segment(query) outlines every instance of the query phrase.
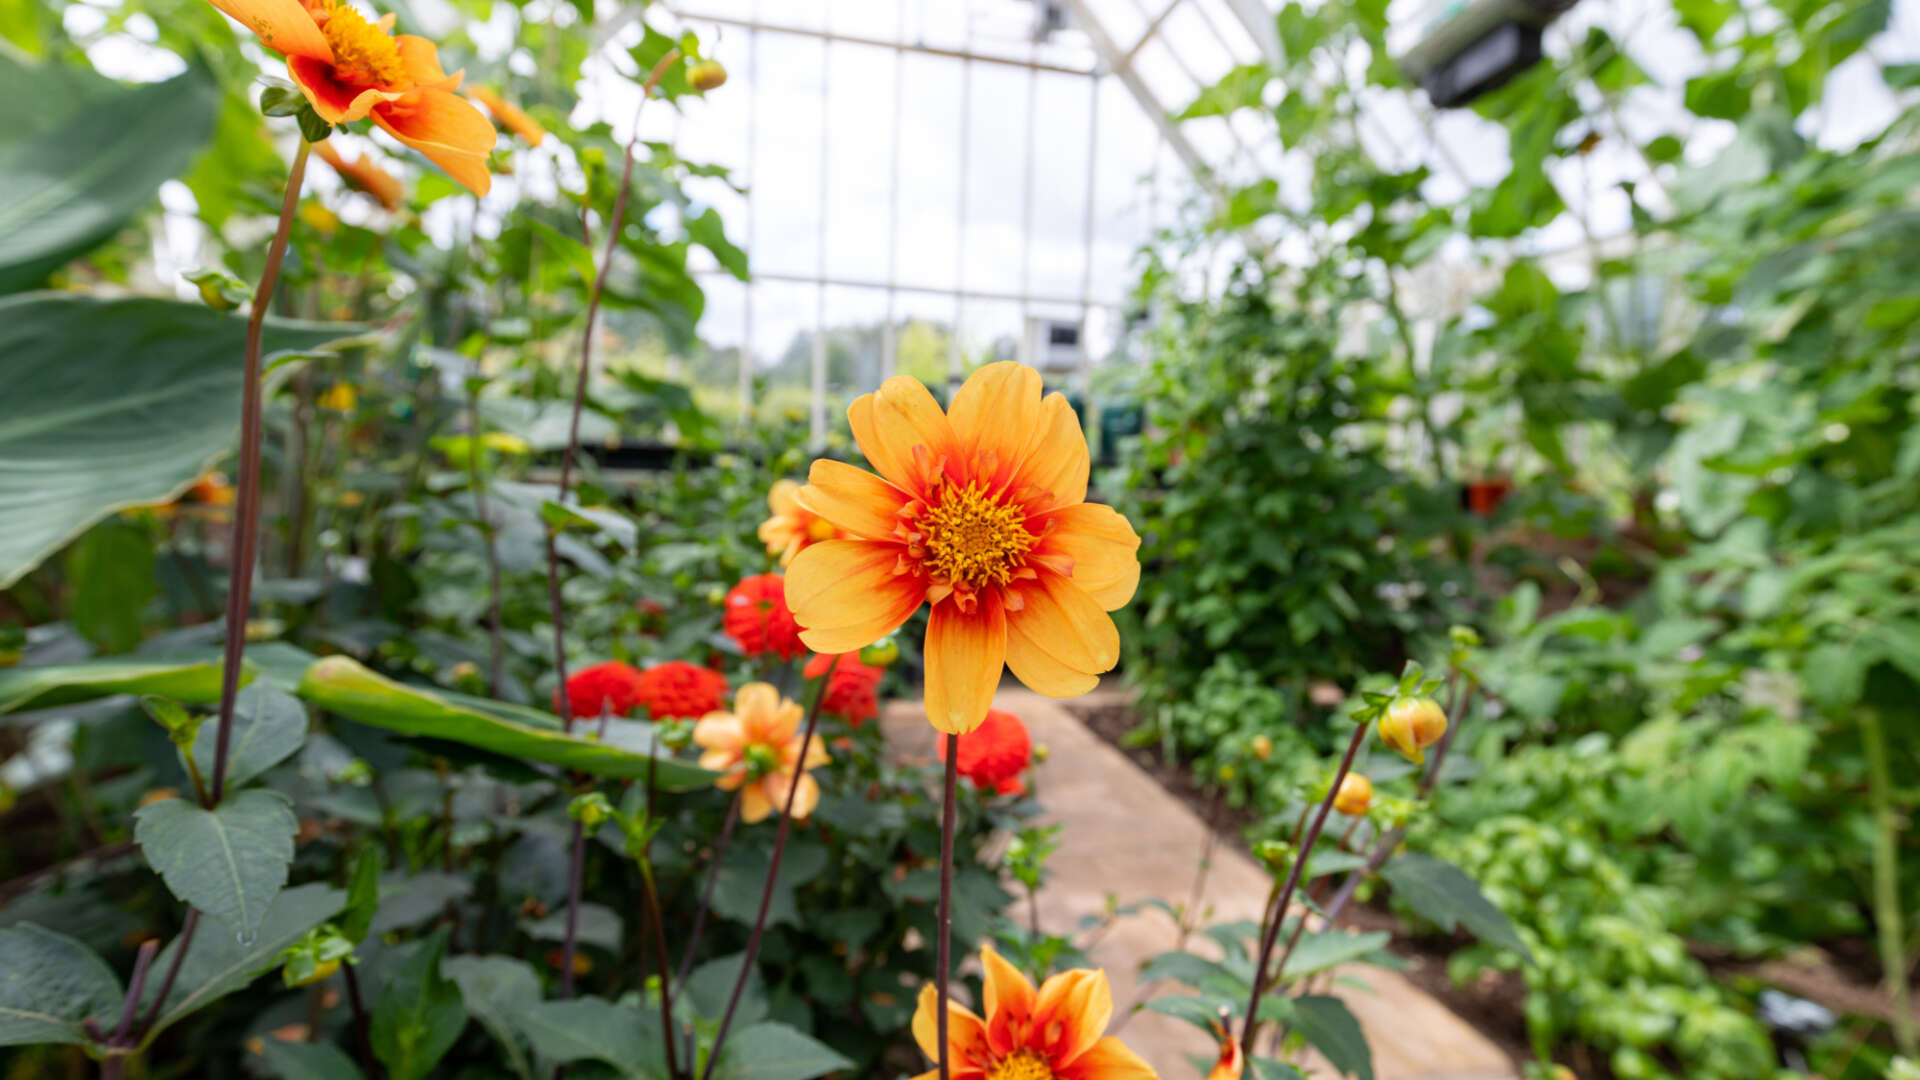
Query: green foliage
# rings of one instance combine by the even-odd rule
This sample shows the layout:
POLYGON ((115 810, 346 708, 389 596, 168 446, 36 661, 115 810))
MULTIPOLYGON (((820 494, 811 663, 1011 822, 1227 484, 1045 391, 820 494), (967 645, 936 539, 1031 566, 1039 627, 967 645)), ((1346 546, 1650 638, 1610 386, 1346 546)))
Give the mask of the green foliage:
POLYGON ((147 859, 178 899, 200 910, 244 939, 253 937, 266 915, 268 907, 285 883, 298 824, 286 798, 272 791, 242 791, 209 810, 179 798, 165 799, 140 809, 134 836, 147 859))
POLYGON ((0 931, 0 1047, 38 1043, 86 1043, 89 1039, 80 1024, 89 1017, 109 1017, 125 996, 117 977, 104 961, 83 943, 27 922, 0 931))

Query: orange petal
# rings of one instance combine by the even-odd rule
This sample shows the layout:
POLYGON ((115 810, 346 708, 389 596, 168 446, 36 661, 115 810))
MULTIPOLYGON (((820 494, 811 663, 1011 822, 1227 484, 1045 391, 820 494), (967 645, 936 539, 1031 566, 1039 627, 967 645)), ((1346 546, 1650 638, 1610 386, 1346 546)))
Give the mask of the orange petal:
POLYGON ((754 784, 742 788, 740 796, 741 800, 740 812, 742 821, 748 824, 758 823, 768 817, 775 805, 768 798, 760 784, 754 784))
POLYGON ((415 89, 439 89, 451 92, 459 88, 464 76, 463 71, 450 76, 445 73, 438 60, 437 47, 430 40, 414 35, 396 35, 395 41, 402 64, 415 89))
POLYGON ((1056 698, 1071 698, 1089 692, 1099 684, 1098 675, 1069 666, 1053 655, 1038 641, 1028 636, 1016 611, 1008 616, 1007 666, 1022 683, 1037 693, 1056 698))
POLYGON ((854 536, 876 540, 888 538, 901 521, 895 513, 910 500, 910 496, 878 476, 853 466, 828 459, 817 459, 811 466, 807 485, 796 494, 800 506, 854 536))
POLYGON ((986 365, 969 376, 954 398, 948 416, 963 457, 977 461, 982 454, 991 454, 995 464, 994 475, 970 477, 993 484, 1011 472, 1019 463, 1022 452, 1042 421, 1042 381, 1036 370, 1011 360, 986 365))
POLYGON ((801 551, 789 567, 784 582, 786 601, 802 631, 801 640, 816 652, 842 653, 862 648, 898 627, 919 606, 925 584, 911 575, 893 573, 901 551, 898 545, 854 540, 832 540, 813 544, 801 551))
MULTIPOLYGON (((985 1024, 979 1016, 950 998, 948 1002, 948 1037, 951 1072, 956 1078, 966 1074, 979 1075, 986 1056, 985 1024)), ((916 1043, 929 1059, 938 1061, 937 1022, 938 994, 932 983, 922 987, 911 1026, 916 1043)))
POLYGON ((930 462, 945 458, 957 465, 957 444, 950 424, 930 392, 919 381, 907 376, 895 376, 885 381, 880 390, 857 398, 849 407, 850 427, 862 451, 880 474, 899 488, 918 495, 925 495, 923 479, 914 461, 913 447, 926 446, 930 462))
POLYGON ((1040 988, 1035 1006, 1036 1036, 1047 1040, 1046 1055, 1057 1067, 1071 1065, 1100 1040, 1111 1018, 1114 1004, 1105 971, 1078 969, 1058 974, 1048 979, 1040 988))
POLYGON ((1096 1042, 1069 1065, 1055 1068, 1055 1076, 1061 1080, 1157 1080, 1157 1075, 1149 1064, 1124 1045, 1118 1037, 1105 1037, 1096 1042))
POLYGON ((1077 583, 1051 570, 1041 569, 1037 578, 1019 590, 1024 606, 1008 615, 1010 620, 1019 624, 1022 633, 1062 665, 1084 673, 1097 674, 1112 670, 1119 658, 1119 637, 1111 616, 1077 583))
POLYGON ((734 715, 717 712, 709 714, 698 721, 692 733, 693 742, 704 748, 719 751, 735 751, 742 745, 744 734, 741 724, 734 715))
POLYGON ((367 117, 376 105, 397 100, 405 95, 403 91, 392 91, 363 87, 342 82, 337 78, 331 61, 291 55, 288 59, 289 76, 312 105, 316 113, 330 124, 348 123, 367 117))
POLYGON ((264 45, 288 58, 301 57, 331 64, 334 58, 331 49, 319 27, 299 0, 210 0, 216 8, 245 25, 264 45))
POLYGON ((983 593, 974 614, 963 614, 956 602, 935 605, 930 615, 923 654, 925 669, 925 705, 928 718, 936 729, 952 734, 964 734, 977 728, 985 719, 1005 663, 1007 635, 1006 617, 997 592, 983 593))
POLYGON ((777 516, 790 516, 798 505, 796 497, 801 485, 790 478, 782 478, 775 481, 769 492, 768 501, 770 511, 777 516))
POLYGON ((1054 527, 1041 546, 1042 552, 1062 554, 1073 560, 1072 581, 1084 589, 1104 610, 1115 611, 1129 602, 1137 586, 1141 570, 1137 554, 1140 541, 1127 519, 1108 506, 1078 502, 1046 516, 1054 527))
POLYGON ((981 950, 983 969, 983 1002, 987 1020, 987 1041, 996 1057, 1005 1057, 1020 1048, 1021 1041, 1031 1029, 1037 994, 1031 982, 1016 968, 989 946, 983 946, 981 950))
POLYGON ((1037 511, 1079 503, 1085 501, 1090 465, 1087 441, 1078 416, 1060 393, 1053 393, 1044 398, 1040 419, 1022 453, 1016 481, 1016 493, 1022 487, 1037 488, 1042 494, 1025 496, 1035 501, 1037 511))
POLYGON ((401 142, 423 153, 456 181, 481 196, 491 188, 486 162, 497 138, 493 127, 471 103, 445 90, 426 89, 405 99, 376 106, 372 113, 375 123, 401 142))

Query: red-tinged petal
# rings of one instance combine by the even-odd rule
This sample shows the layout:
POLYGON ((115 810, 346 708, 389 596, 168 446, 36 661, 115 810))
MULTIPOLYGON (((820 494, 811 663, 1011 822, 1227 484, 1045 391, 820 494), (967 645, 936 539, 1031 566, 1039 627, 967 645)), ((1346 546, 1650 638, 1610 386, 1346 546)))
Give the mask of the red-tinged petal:
POLYGON ((1085 434, 1076 413, 1060 393, 1047 395, 1043 403, 1041 419, 1021 454, 1021 461, 1014 482, 1015 494, 1029 499, 1036 512, 1084 502, 1091 464, 1085 434))
POLYGON ((376 106, 371 114, 376 124, 403 143, 423 153, 453 179, 478 195, 485 195, 491 186, 486 162, 496 142, 496 132, 481 112, 466 100, 444 90, 427 89, 409 95, 406 99, 376 106))
POLYGON ((917 496, 925 496, 925 479, 913 453, 915 446, 925 446, 929 463, 945 459, 957 468, 957 444, 946 416, 925 386, 909 376, 894 376, 884 382, 880 390, 856 399, 849 408, 849 422, 856 441, 877 471, 894 485, 917 496))
POLYGON ((1056 1068, 1071 1065, 1100 1040, 1110 1020, 1113 1009, 1111 990, 1104 970, 1077 969, 1058 974, 1048 979, 1040 988, 1035 1006, 1035 1024, 1038 1038, 1044 1039, 1046 1055, 1056 1068))
POLYGON ((801 640, 816 652, 846 652, 861 648, 898 626, 918 606, 924 585, 911 575, 894 573, 901 551, 900 545, 859 540, 833 540, 816 543, 799 552, 784 577, 785 600, 802 630, 801 640), (861 634, 880 626, 871 638, 845 643, 854 634, 822 632, 858 628, 861 634))
POLYGON ((878 476, 853 466, 828 459, 819 459, 812 462, 806 487, 799 490, 796 497, 800 506, 855 537, 878 540, 890 537, 900 521, 896 514, 912 497, 878 476))
POLYGON ((334 56, 318 25, 299 0, 209 0, 216 8, 245 25, 264 45, 288 58, 301 57, 331 64, 334 56))
POLYGON ((1029 523, 1030 530, 1041 533, 1049 522, 1053 526, 1038 550, 1043 553, 1063 555, 1072 560, 1072 580, 1089 594, 1104 610, 1115 611, 1130 601, 1139 581, 1140 567, 1137 553, 1140 541, 1128 519, 1107 506, 1079 502, 1049 514, 1040 522, 1029 523))
POLYGON ((986 1016, 988 1044, 996 1057, 1005 1057, 1023 1046, 1032 1026, 1036 1000, 1036 990, 1027 978, 989 946, 983 946, 981 952, 983 968, 983 1005, 986 1016))
POLYGON ((439 89, 451 92, 459 88, 464 76, 464 70, 450 76, 445 73, 438 59, 437 46, 427 39, 414 35, 403 35, 394 37, 401 61, 409 79, 416 89, 439 89))
POLYGON ((936 605, 930 614, 923 655, 925 666, 925 705, 928 718, 936 729, 952 734, 966 734, 984 722, 1004 666, 1007 646, 1007 620, 996 591, 983 594, 973 614, 963 614, 957 601, 936 605))
POLYGON ((1056 698, 1071 698, 1089 692, 1098 685, 1099 675, 1072 667, 1050 653, 1042 643, 1029 636, 1023 628, 1019 611, 1008 616, 1007 666, 1022 683, 1037 693, 1056 698))
POLYGON ((1157 1075, 1148 1063, 1124 1045, 1118 1037, 1109 1036, 1099 1040, 1070 1064, 1055 1069, 1055 1076, 1060 1080, 1158 1080, 1157 1075))
POLYGON ((1085 590, 1069 578, 1043 568, 1033 580, 1023 583, 1019 591, 1022 607, 1009 613, 1009 620, 1018 623, 1024 635, 1062 665, 1092 675, 1112 670, 1119 658, 1119 635, 1110 615, 1085 590))
POLYGON ((366 118, 377 105, 396 100, 404 96, 404 91, 391 91, 352 85, 339 80, 330 61, 296 56, 288 58, 288 75, 312 105, 316 113, 330 124, 348 123, 366 118))
POLYGON ((1042 381, 1036 370, 1011 360, 986 365, 969 376, 954 398, 948 416, 963 458, 977 463, 990 454, 993 465, 992 475, 974 475, 968 479, 993 485, 1013 471, 1020 461, 1021 454, 1042 421, 1042 381))
MULTIPOLYGON (((949 998, 948 1005, 948 1039, 952 1076, 959 1077, 964 1069, 977 1076, 986 1057, 987 1042, 984 1023, 978 1015, 949 998)), ((911 1027, 916 1043, 929 1059, 938 1061, 938 1028, 937 1023, 938 995, 935 987, 930 984, 922 986, 911 1027)))

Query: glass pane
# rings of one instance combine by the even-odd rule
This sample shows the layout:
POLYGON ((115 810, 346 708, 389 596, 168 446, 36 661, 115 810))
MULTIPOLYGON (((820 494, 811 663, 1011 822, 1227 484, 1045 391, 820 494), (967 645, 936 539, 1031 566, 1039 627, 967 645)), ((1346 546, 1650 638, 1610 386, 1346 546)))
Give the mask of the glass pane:
POLYGON ((827 272, 833 277, 872 281, 885 280, 888 262, 890 193, 893 187, 896 54, 891 49, 834 42, 828 50, 829 145, 828 149, 827 272))
POLYGON ((754 206, 753 250, 759 269, 776 273, 815 275, 819 270, 823 100, 825 43, 816 39, 772 32, 757 34, 753 167, 749 178, 754 206))
POLYGON ((902 81, 902 110, 900 214, 899 232, 892 238, 900 281, 933 288, 953 288, 956 284, 956 261, 958 253, 957 203, 959 191, 958 133, 961 109, 962 63, 947 59, 907 53, 902 81))
POLYGON ((1081 294, 1086 263, 1085 246, 1088 207, 1089 100, 1098 83, 1086 78, 1044 73, 1038 76, 1033 112, 1036 154, 1028 278, 1030 292, 1036 296, 1076 298, 1081 294))
POLYGON ((1021 288, 1025 214, 1027 131, 1032 115, 1029 72, 1000 65, 976 64, 971 73, 966 215, 963 288, 1000 293, 1017 293, 1021 288))

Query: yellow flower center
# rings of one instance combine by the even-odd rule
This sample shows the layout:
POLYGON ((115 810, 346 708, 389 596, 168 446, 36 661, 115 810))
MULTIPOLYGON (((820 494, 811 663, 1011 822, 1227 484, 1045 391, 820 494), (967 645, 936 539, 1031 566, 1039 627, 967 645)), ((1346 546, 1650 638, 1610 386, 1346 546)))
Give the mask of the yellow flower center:
POLYGON ((923 533, 928 565, 935 578, 976 588, 990 584, 1005 585, 1022 565, 1036 538, 1024 527, 1025 516, 1020 507, 1000 502, 971 484, 964 488, 948 488, 938 506, 930 508, 917 522, 923 533))
POLYGON ((987 1075, 987 1080, 1053 1080, 1055 1074, 1041 1058, 1031 1051, 1023 1049, 995 1064, 987 1075))
POLYGON ((316 20, 334 55, 336 76, 347 84, 389 87, 408 85, 408 81, 396 41, 376 24, 369 23, 354 7, 336 0, 315 13, 316 20))

